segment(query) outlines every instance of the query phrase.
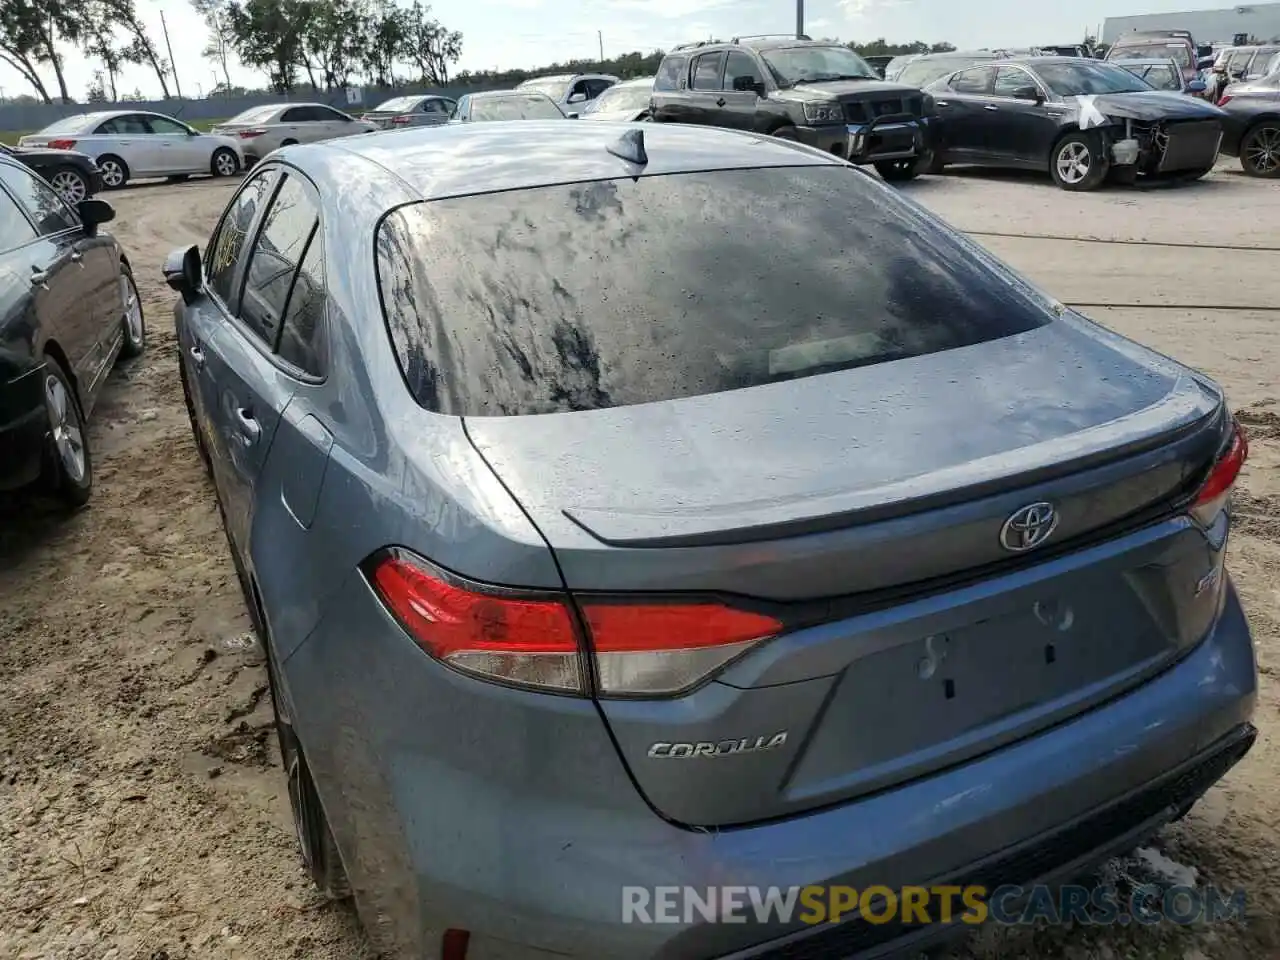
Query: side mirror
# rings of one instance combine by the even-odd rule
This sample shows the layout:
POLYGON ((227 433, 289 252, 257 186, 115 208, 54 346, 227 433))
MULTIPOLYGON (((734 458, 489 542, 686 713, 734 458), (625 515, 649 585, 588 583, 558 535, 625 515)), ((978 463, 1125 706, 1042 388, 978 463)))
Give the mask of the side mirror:
POLYGON ((1027 85, 1015 89, 1012 94, 1013 99, 1032 101, 1038 104, 1044 102, 1044 97, 1039 88, 1033 85, 1027 85))
POLYGON ((84 233, 90 237, 95 236, 99 225, 112 221, 116 215, 114 209, 107 201, 96 198, 88 198, 78 202, 77 211, 83 226, 84 233))
POLYGON ((576 120, 580 118, 580 113, 576 111, 566 113, 566 119, 576 120))
POLYGON ((587 100, 586 93, 578 92, 570 95, 567 101, 570 104, 581 103, 587 100))
POLYGON ((1201 80, 1197 79, 1188 83, 1186 89, 1187 92, 1196 94, 1205 92, 1207 89, 1207 85, 1201 80))
POLYGON ((180 293, 185 304, 191 304, 198 298, 203 288, 201 259, 198 246, 191 245, 185 248, 176 249, 169 254, 164 263, 163 272, 167 286, 180 293))

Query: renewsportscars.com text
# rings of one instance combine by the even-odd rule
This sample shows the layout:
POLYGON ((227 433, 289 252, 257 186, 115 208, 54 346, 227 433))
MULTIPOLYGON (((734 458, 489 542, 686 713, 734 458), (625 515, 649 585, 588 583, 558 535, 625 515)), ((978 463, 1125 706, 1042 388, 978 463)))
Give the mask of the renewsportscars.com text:
POLYGON ((1142 886, 1122 891, 1111 885, 1018 886, 1010 885, 996 888, 941 886, 892 888, 874 885, 860 890, 846 886, 770 887, 732 886, 697 888, 673 886, 623 888, 622 917, 624 923, 663 924, 723 923, 806 924, 836 923, 858 917, 875 924, 894 922, 909 925, 964 923, 976 925, 991 922, 1008 925, 1074 923, 1091 925, 1223 922, 1244 919, 1245 895, 1244 890, 1221 891, 1216 888, 1142 886))

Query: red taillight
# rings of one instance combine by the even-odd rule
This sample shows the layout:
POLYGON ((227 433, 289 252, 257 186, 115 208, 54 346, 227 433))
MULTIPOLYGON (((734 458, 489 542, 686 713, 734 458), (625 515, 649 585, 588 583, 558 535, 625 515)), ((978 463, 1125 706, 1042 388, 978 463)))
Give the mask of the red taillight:
MULTIPOLYGON (((369 578, 379 596, 412 637, 432 657, 464 672, 517 685, 573 693, 585 693, 583 650, 567 596, 554 592, 531 593, 462 582, 401 549, 385 552, 372 567, 369 578)), ((582 606, 600 694, 619 696, 669 695, 690 688, 757 643, 780 632, 783 624, 774 618, 709 602, 647 603, 583 597, 582 606)))
POLYGON ((411 117, 402 115, 403 116, 397 116, 392 118, 391 123, 395 125, 400 125, 409 124, 411 121, 411 117))
POLYGON ((75 147, 76 139, 55 139, 49 141, 47 145, 51 149, 69 150, 75 147))
POLYGON ((237 132, 237 136, 242 139, 251 139, 265 134, 267 131, 263 129, 250 129, 248 130, 242 130, 237 132))
POLYGON ((1228 95, 1222 95, 1217 102, 1217 105, 1220 107, 1226 105, 1233 97, 1228 95))
POLYGON ((1207 527, 1214 522, 1226 504, 1234 484, 1248 456, 1248 439, 1243 427, 1233 419, 1231 439, 1226 449, 1215 463, 1195 497, 1190 509, 1191 516, 1207 527))

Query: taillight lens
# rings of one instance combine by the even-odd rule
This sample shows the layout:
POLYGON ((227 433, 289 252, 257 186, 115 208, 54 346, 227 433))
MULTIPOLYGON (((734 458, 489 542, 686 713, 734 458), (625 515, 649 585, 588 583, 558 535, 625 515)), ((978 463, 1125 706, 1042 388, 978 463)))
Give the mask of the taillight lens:
POLYGON ((1226 449, 1215 462, 1206 479, 1197 493, 1189 511, 1194 518, 1205 527, 1211 526, 1228 503, 1235 482, 1248 456, 1248 438, 1243 428, 1233 417, 1231 437, 1226 449))
POLYGON ((263 129, 238 130, 237 136, 242 139, 252 139, 264 135, 267 131, 263 129))
POLYGON ((391 121, 393 125, 403 125, 411 123, 411 116, 399 116, 393 117, 391 121))
POLYGON ((369 567, 367 577, 386 606, 423 650, 435 659, 468 674, 526 687, 569 693, 585 693, 590 673, 585 655, 591 657, 600 694, 608 696, 663 696, 687 690, 756 644, 780 632, 783 624, 775 618, 710 602, 642 602, 584 597, 580 606, 591 643, 582 643, 568 596, 558 592, 525 592, 462 581, 403 549, 383 552, 369 567))
POLYGON ((53 139, 48 142, 48 147, 54 149, 68 150, 73 149, 77 141, 74 139, 53 139))
POLYGON ((1221 107, 1227 104, 1232 98, 1232 96, 1224 95, 1218 99, 1217 105, 1221 107))

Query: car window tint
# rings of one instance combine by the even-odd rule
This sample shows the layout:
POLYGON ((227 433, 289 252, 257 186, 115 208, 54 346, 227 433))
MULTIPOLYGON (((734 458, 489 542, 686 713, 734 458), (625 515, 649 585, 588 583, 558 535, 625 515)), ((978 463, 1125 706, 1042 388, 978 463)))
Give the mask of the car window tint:
POLYGON ((129 136, 150 135, 151 129, 145 117, 138 115, 128 115, 115 118, 108 122, 110 129, 105 131, 111 134, 129 136))
POLYGON ((422 106, 422 112, 429 114, 441 115, 450 113, 453 105, 449 102, 444 100, 426 100, 422 106))
POLYGON ((210 289, 229 307, 233 308, 233 280, 248 234, 258 210, 265 198, 276 171, 272 169, 261 171, 250 176, 243 188, 231 202, 208 247, 205 259, 206 275, 210 289))
POLYGON ((306 108, 295 107, 287 110, 280 116, 280 122, 285 123, 295 123, 307 119, 306 108))
POLYGON ((594 99, 598 97, 613 85, 609 80, 597 78, 586 81, 587 91, 589 99, 594 99))
POLYGON ((753 58, 742 51, 728 51, 724 73, 723 86, 724 90, 734 90, 735 79, 741 77, 749 77, 753 82, 762 83, 763 77, 753 58))
POLYGON ((721 67, 724 61, 724 52, 715 52, 701 55, 695 60, 692 88, 696 90, 720 90, 721 67))
POLYGON ((287 175, 264 216, 251 252, 238 314, 268 344, 275 345, 291 286, 313 228, 317 222, 318 212, 301 181, 287 175))
POLYGON ((311 108, 315 119, 322 122, 335 122, 333 121, 345 122, 349 117, 336 110, 328 107, 320 106, 316 106, 311 108))
POLYGON ((686 86, 689 62, 689 58, 684 55, 672 55, 664 58, 661 63, 655 79, 654 89, 658 91, 665 91, 682 89, 686 86))
MULTIPOLYGON (((0 190, 0 252, 12 250, 33 240, 37 235, 31 224, 11 197, 0 190)), ((7 167, 0 167, 0 170, 7 170, 7 167)))
POLYGON ((708 394, 957 348, 1032 329, 1054 318, 1035 292, 974 254, 963 241, 933 225, 911 203, 873 186, 841 165, 679 174, 569 184, 415 203, 387 215, 376 236, 378 277, 389 334, 410 391, 422 406, 449 415, 513 415, 593 409, 708 394))
POLYGON ((992 88, 993 69, 988 67, 975 67, 961 72, 952 77, 949 83, 950 88, 956 92, 964 94, 980 95, 988 93, 992 88))
POLYGON ((148 120, 153 133, 161 135, 177 135, 186 136, 189 132, 187 127, 173 120, 163 117, 150 117, 148 120))
POLYGON ((80 226, 78 217, 49 185, 25 168, 5 164, 0 166, 0 179, 9 189, 19 204, 35 223, 41 236, 55 234, 80 226))
POLYGON ((1002 67, 997 69, 995 77, 993 92, 995 96, 1010 98, 1014 96, 1015 92, 1028 86, 1034 86, 1034 81, 1026 72, 1014 67, 1002 67))
POLYGON ((324 273, 324 251, 322 234, 318 227, 314 231, 298 271, 289 296, 279 343, 278 352, 282 358, 307 373, 317 376, 323 376, 326 358, 324 320, 327 300, 324 273))

